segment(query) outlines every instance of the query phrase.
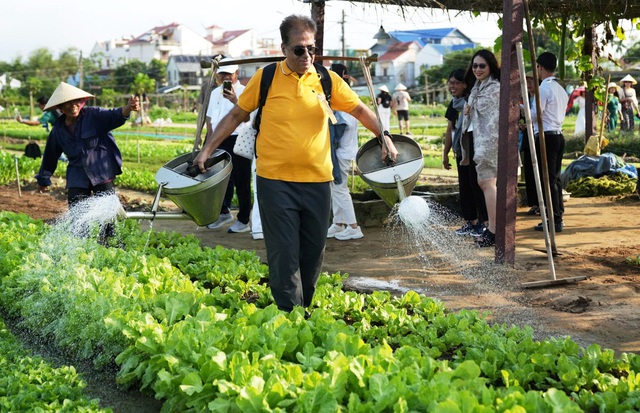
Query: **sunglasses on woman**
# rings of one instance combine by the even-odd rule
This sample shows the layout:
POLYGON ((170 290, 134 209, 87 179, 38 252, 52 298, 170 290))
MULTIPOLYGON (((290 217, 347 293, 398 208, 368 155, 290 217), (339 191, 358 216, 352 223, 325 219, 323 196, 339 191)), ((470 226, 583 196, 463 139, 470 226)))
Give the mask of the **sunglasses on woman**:
POLYGON ((478 69, 484 70, 487 66, 488 65, 484 63, 480 63, 478 64, 475 63, 471 65, 473 70, 480 68, 478 69))
POLYGON ((308 52, 310 56, 312 56, 316 54, 318 50, 318 48, 314 46, 303 46, 297 45, 299 46, 294 46, 292 49, 294 54, 297 56, 302 56, 305 52, 306 51, 308 52))

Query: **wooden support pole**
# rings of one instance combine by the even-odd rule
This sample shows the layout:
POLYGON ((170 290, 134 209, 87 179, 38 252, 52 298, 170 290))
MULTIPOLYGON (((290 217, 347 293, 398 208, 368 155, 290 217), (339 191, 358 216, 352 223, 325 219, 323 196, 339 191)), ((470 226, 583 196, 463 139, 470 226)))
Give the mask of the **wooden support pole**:
POLYGON ((521 99, 519 74, 516 50, 516 42, 522 42, 523 0, 504 0, 503 28, 501 61, 502 61, 500 82, 501 86, 499 110, 500 111, 499 128, 498 162, 496 230, 496 238, 495 261, 499 263, 507 263, 513 265, 515 261, 515 225, 517 202, 518 134, 517 126, 520 115, 519 103, 521 99))
MULTIPOLYGON (((584 72, 584 78, 587 83, 594 76, 597 65, 597 60, 596 51, 594 45, 596 38, 595 26, 585 27, 584 35, 584 41, 582 53, 583 56, 590 56, 594 68, 589 72, 584 72)), ((595 99, 592 91, 587 88, 585 92, 585 143, 587 142, 590 136, 596 134, 596 110, 595 99)))
MULTIPOLYGON (((325 7, 325 0, 313 0, 311 7, 311 17, 315 22, 317 27, 316 38, 316 44, 315 44, 319 51, 319 54, 322 55, 324 50, 323 46, 324 42, 324 29, 325 7)), ((315 62, 321 64, 323 63, 322 59, 318 59, 316 56, 315 62)))

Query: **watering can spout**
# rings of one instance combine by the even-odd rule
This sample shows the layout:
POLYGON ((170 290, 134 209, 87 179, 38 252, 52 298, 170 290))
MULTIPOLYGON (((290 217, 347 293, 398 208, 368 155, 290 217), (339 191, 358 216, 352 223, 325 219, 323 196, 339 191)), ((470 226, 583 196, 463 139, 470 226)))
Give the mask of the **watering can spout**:
POLYGON ((406 195, 401 176, 397 174, 393 176, 396 183, 398 192, 399 203, 400 202, 406 198, 406 195))

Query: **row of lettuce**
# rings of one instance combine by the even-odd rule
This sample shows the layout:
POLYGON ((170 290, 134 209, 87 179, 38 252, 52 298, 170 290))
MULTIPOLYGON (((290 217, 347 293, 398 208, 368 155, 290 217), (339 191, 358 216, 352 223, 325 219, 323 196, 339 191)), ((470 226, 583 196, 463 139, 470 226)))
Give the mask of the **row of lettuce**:
MULTIPOLYGON (((152 193, 157 190, 157 184, 155 176, 159 166, 180 155, 188 152, 192 149, 185 145, 168 142, 161 143, 148 141, 138 142, 131 140, 124 140, 119 143, 124 159, 123 173, 117 177, 116 183, 118 187, 152 193)), ((630 194, 637 191, 636 180, 618 172, 614 174, 600 177, 585 177, 570 181, 566 189, 575 197, 586 197, 607 195, 630 194)), ((22 182, 33 181, 40 167, 40 160, 28 158, 23 156, 17 157, 5 151, 0 151, 0 186, 15 182, 17 178, 14 164, 16 159, 18 160, 18 169, 22 182)), ((66 163, 60 161, 55 176, 64 177, 66 172, 66 163)), ((365 189, 364 185, 358 177, 359 190, 365 189)))
POLYGON ((634 354, 617 355, 594 344, 583 349, 568 337, 536 341, 532 329, 489 324, 482 315, 472 311, 448 312, 441 303, 412 292, 395 298, 385 291, 366 294, 343 290, 342 274, 322 275, 308 319, 302 308, 286 314, 275 308, 269 291, 267 268, 253 252, 201 247, 197 238, 166 232, 141 233, 138 224, 130 220, 118 223, 117 247, 104 248, 91 239, 77 239, 26 216, 0 212, 0 304, 5 314, 20 321, 21 327, 52 342, 60 350, 78 359, 91 360, 97 369, 118 366, 118 385, 132 386, 163 400, 163 411, 268 412, 398 412, 421 411, 444 412, 577 412, 581 411, 622 412, 640 410, 640 357, 634 354))

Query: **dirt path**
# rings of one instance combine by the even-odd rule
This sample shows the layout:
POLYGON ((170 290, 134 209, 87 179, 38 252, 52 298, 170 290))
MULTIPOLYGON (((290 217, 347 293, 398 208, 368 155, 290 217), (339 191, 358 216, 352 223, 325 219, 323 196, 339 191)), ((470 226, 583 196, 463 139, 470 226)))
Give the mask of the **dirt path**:
MULTIPOLYGON (((586 275, 586 281, 538 289, 522 289, 521 283, 552 279, 547 255, 539 251, 545 249, 543 234, 532 229, 541 218, 525 215, 526 208, 519 209, 516 224, 516 262, 514 268, 493 264, 493 249, 477 249, 469 238, 452 236, 451 231, 458 222, 434 223, 433 228, 416 238, 401 226, 364 228, 364 239, 349 241, 327 240, 324 269, 329 272, 348 273, 346 287, 361 290, 385 289, 397 293, 411 289, 442 300, 451 310, 470 309, 490 311, 494 320, 508 324, 531 325, 541 337, 569 335, 581 345, 596 343, 619 352, 640 352, 640 267, 625 263, 626 257, 637 257, 640 253, 639 199, 633 196, 622 197, 573 198, 566 204, 565 231, 557 235, 558 256, 553 262, 558 279, 586 275)), ((47 194, 37 194, 32 187, 24 188, 20 199, 14 187, 0 187, 0 209, 26 213, 35 218, 51 219, 67 209, 63 190, 59 189, 47 194)), ((234 234, 200 228, 189 221, 157 220, 154 224, 155 230, 172 230, 197 236, 206 247, 220 245, 230 248, 253 250, 266 261, 264 242, 253 240, 248 233, 234 234)), ((151 195, 120 190, 126 210, 150 208, 151 195)), ((143 228, 149 224, 143 221, 143 228)))

